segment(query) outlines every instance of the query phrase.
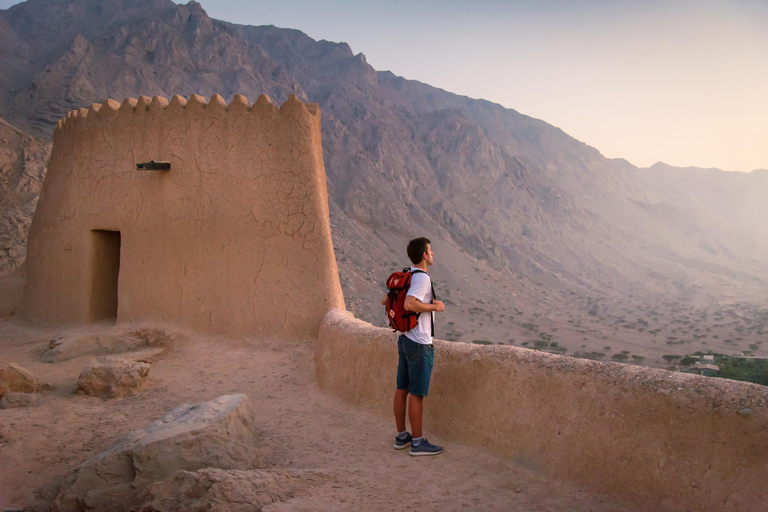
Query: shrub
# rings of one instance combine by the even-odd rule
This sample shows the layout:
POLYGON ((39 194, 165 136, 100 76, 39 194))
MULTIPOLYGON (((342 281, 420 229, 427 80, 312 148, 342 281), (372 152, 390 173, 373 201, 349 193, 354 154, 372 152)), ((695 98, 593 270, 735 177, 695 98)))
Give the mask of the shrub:
POLYGON ((627 360, 629 356, 625 353, 618 353, 611 356, 612 358, 613 359, 617 361, 623 361, 627 360))
POLYGON ((578 351, 573 354, 573 357, 594 360, 598 360, 602 359, 605 355, 604 353, 592 351, 593 352, 578 351))
POLYGON ((664 355, 663 358, 664 359, 669 363, 671 364, 674 361, 678 359, 681 359, 682 356, 678 355, 664 355))
POLYGON ((764 359, 746 359, 719 354, 715 354, 715 362, 720 368, 718 376, 735 380, 751 382, 763 385, 768 385, 768 360, 764 359))
POLYGON ((639 363, 643 361, 644 361, 645 357, 643 356, 635 355, 630 356, 637 362, 639 363))

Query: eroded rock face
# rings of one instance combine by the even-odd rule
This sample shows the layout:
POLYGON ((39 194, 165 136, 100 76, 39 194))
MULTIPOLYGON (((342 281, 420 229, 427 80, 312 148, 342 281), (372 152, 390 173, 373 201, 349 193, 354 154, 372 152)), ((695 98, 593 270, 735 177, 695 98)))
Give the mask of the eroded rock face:
POLYGON ((39 395, 34 393, 20 393, 12 392, 6 394, 0 401, 0 409, 7 409, 21 407, 26 407, 36 405, 38 405, 40 401, 39 395))
POLYGON ((46 170, 46 162, 52 146, 49 142, 31 136, 0 119, 0 174, 0 274, 12 271, 21 265, 26 255, 26 243, 27 235, 36 206, 46 170))
POLYGON ((160 330, 150 329, 144 329, 122 334, 91 334, 85 335, 73 333, 64 334, 55 338, 50 342, 49 347, 41 356, 41 361, 48 363, 53 363, 72 359, 86 355, 96 355, 111 354, 142 350, 149 348, 162 348, 167 347, 171 344, 174 337, 160 330))
POLYGON ((63 485, 54 503, 54 509, 60 511, 95 510, 128 511, 137 509, 147 500, 151 485, 183 470, 192 471, 204 468, 247 469, 253 462, 257 438, 254 429, 254 412, 247 395, 224 395, 208 402, 180 405, 144 429, 127 433, 117 439, 110 448, 82 464, 63 485))
POLYGON ((82 370, 78 380, 77 393, 106 398, 112 398, 128 396, 135 394, 141 389, 149 373, 150 365, 144 362, 137 362, 116 358, 91 363, 82 370))
POLYGON ((0 369, 0 397, 12 392, 27 393, 33 393, 40 389, 40 383, 36 376, 18 364, 10 363, 0 369))
POLYGON ((235 512, 248 512, 260 510, 266 505, 290 499, 329 477, 329 472, 318 470, 253 470, 249 471, 206 468, 195 472, 182 471, 152 486, 149 499, 139 511, 142 512, 230 511, 235 512))

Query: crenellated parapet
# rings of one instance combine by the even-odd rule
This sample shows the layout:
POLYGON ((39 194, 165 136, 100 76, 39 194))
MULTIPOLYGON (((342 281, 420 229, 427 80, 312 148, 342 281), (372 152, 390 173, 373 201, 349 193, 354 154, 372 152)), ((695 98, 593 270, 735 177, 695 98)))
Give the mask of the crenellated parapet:
POLYGON ((325 311, 343 306, 331 238, 318 106, 292 96, 278 108, 264 94, 252 105, 243 95, 236 95, 228 106, 222 97, 214 94, 209 101, 195 94, 187 100, 181 96, 125 98, 122 103, 112 100, 69 112, 56 126, 50 165, 30 232, 26 287, 21 311, 28 316, 58 322, 88 322, 115 315, 119 321, 156 318, 219 332, 291 337, 315 335, 325 311), (110 271, 100 268, 105 240, 119 240, 119 276, 114 277, 116 286, 103 284, 110 271), (136 164, 152 161, 170 162, 170 171, 150 171, 138 169, 136 164), (116 313, 101 305, 104 294, 116 295, 116 313))
POLYGON ((236 94, 228 106, 222 96, 215 93, 207 103, 201 95, 192 95, 189 100, 179 95, 174 95, 170 101, 162 96, 131 98, 125 98, 122 103, 109 98, 103 103, 94 103, 88 108, 82 108, 68 112, 55 126, 54 138, 62 132, 66 132, 109 120, 133 120, 138 116, 165 113, 170 117, 182 112, 192 115, 206 116, 223 119, 227 116, 239 116, 245 114, 255 116, 254 120, 280 119, 280 116, 290 118, 295 121, 312 123, 319 122, 320 111, 317 103, 303 103, 293 94, 278 108, 265 93, 252 105, 244 95, 236 94))

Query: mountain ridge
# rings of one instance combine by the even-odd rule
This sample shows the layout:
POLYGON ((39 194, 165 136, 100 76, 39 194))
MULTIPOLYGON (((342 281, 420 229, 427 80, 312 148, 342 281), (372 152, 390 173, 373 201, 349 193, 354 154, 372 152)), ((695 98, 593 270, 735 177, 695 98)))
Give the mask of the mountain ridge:
POLYGON ((686 172, 637 167, 619 159, 607 159, 596 149, 545 122, 485 100, 472 99, 370 67, 362 53, 354 54, 348 44, 314 40, 298 30, 238 25, 209 18, 197 2, 179 6, 168 0, 64 0, 29 0, 0 13, 0 40, 23 45, 18 51, 0 55, 4 70, 0 84, 13 84, 0 102, 0 116, 34 135, 44 134, 68 110, 110 97, 183 94, 245 94, 251 101, 264 92, 280 103, 291 94, 320 104, 323 115, 323 142, 334 241, 348 307, 363 319, 381 324, 378 297, 389 270, 402 266, 406 239, 425 234, 433 238, 437 259, 434 275, 452 295, 455 314, 472 324, 463 330, 440 325, 438 333, 447 338, 507 339, 510 329, 518 343, 528 335, 522 322, 500 322, 497 315, 517 315, 515 309, 552 318, 547 328, 566 330, 565 319, 593 320, 587 313, 597 301, 615 317, 621 317, 619 299, 640 309, 647 303, 685 301, 698 307, 717 307, 721 279, 747 297, 759 301, 768 279, 760 262, 768 256, 768 238, 756 229, 765 210, 758 196, 768 189, 753 173, 749 187, 686 172), (495 327, 469 311, 477 301, 511 304, 496 312, 495 327), (68 29, 63 35, 50 29, 63 19, 68 29), (30 53, 38 57, 28 68, 20 63, 30 53), (18 30, 24 30, 30 42, 19 43, 18 30), (718 197, 717 187, 725 187, 729 196, 718 197), (50 9, 41 17, 34 17, 44 6, 50 9))

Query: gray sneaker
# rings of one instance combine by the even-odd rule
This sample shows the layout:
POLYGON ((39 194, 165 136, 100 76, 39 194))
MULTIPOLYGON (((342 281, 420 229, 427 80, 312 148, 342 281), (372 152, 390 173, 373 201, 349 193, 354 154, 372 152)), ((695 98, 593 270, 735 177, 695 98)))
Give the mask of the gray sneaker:
POLYGON ((408 447, 411 443, 412 439, 412 435, 408 432, 406 438, 401 440, 400 438, 396 436, 396 438, 394 446, 395 449, 401 450, 408 447))
POLYGON ((443 447, 434 445, 429 443, 427 439, 423 439, 421 443, 417 446, 411 445, 411 449, 409 453, 412 456, 417 456, 436 455, 441 453, 444 451, 443 447))

